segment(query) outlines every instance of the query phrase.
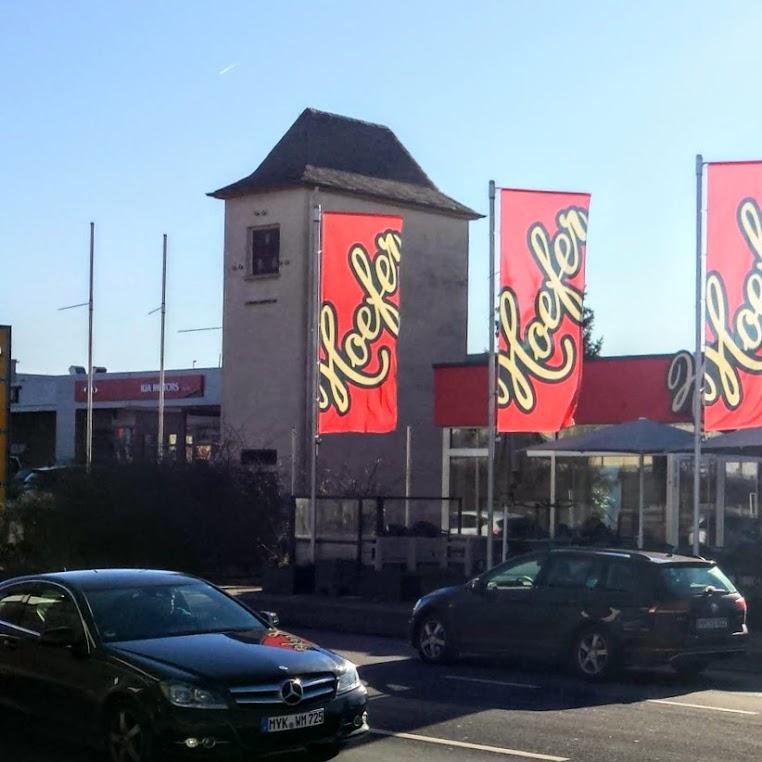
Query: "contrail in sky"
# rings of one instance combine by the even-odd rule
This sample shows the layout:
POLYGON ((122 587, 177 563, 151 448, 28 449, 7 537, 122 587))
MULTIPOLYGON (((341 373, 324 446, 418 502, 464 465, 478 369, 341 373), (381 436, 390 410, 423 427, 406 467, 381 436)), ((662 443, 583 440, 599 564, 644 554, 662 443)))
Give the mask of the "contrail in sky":
POLYGON ((235 63, 228 66, 227 66, 218 72, 219 75, 224 75, 228 73, 234 69, 239 66, 239 63, 235 63))

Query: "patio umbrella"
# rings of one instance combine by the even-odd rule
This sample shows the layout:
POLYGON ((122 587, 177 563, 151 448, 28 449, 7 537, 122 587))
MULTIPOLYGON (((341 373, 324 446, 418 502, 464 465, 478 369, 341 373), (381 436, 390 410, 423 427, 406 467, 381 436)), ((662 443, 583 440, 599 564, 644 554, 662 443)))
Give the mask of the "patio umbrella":
POLYGON ((642 418, 634 421, 602 427, 593 431, 544 443, 526 448, 527 455, 531 457, 551 457, 551 504, 555 505, 555 460, 558 455, 566 457, 620 454, 631 454, 639 456, 639 507, 638 547, 643 548, 644 472, 644 456, 682 451, 690 447, 693 440, 693 434, 668 425, 642 418))
POLYGON ((762 427, 756 427, 731 432, 707 439, 702 445, 702 449, 707 452, 723 453, 745 455, 762 455, 762 427))

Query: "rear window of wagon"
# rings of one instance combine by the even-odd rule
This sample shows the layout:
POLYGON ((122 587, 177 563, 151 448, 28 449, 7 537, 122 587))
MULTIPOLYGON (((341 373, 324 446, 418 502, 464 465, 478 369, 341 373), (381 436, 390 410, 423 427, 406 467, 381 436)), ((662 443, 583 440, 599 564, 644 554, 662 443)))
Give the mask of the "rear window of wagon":
POLYGON ((709 588, 728 593, 738 592, 730 579, 715 565, 697 564, 677 564, 659 568, 659 578, 663 589, 671 595, 680 597, 684 596, 701 595, 709 588))

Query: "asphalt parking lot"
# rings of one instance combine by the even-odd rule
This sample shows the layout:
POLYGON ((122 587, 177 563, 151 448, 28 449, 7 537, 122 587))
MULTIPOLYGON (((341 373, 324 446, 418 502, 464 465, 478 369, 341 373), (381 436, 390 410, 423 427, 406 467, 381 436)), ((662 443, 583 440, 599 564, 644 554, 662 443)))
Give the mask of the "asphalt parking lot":
MULTIPOLYGON (((304 636, 339 651, 360 665, 361 676, 369 688, 372 735, 340 755, 347 762, 458 760, 476 762, 500 758, 579 762, 643 760, 721 760, 731 762, 757 758, 762 744, 762 675, 715 670, 689 683, 668 672, 628 673, 620 681, 591 686, 554 669, 474 660, 437 668, 421 664, 404 641, 331 632, 303 631, 304 636)), ((6 715, 0 719, 0 760, 12 762, 93 762, 93 754, 46 736, 34 723, 6 715)), ((307 759, 306 755, 289 754, 290 759, 307 759)))

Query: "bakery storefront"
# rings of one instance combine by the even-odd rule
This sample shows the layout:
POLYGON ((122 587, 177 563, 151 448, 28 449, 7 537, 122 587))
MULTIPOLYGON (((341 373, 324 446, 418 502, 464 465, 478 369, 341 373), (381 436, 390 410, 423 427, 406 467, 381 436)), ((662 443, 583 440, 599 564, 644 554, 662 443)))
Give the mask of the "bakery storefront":
MULTIPOLYGON (((495 507, 497 528, 504 521, 526 536, 600 540, 635 545, 638 537, 640 458, 636 454, 606 454, 555 458, 555 500, 551 503, 551 463, 549 457, 530 457, 527 452, 534 445, 555 438, 553 434, 498 434, 495 467, 495 507)), ((560 439, 599 427, 644 418, 692 431, 689 403, 691 378, 672 354, 599 358, 585 361, 575 426, 560 433, 560 439)), ((487 361, 481 355, 460 363, 435 366, 435 421, 442 430, 442 495, 460 499, 463 517, 482 533, 486 533, 487 455, 487 361)), ((760 472, 759 458, 732 454, 703 454, 701 467, 700 522, 699 538, 702 545, 713 548, 731 547, 759 533, 758 499, 760 472)), ((643 459, 643 540, 646 548, 673 546, 689 548, 693 541, 693 454, 689 452, 647 455, 643 459)), ((442 519, 453 526, 454 515, 442 519)))

